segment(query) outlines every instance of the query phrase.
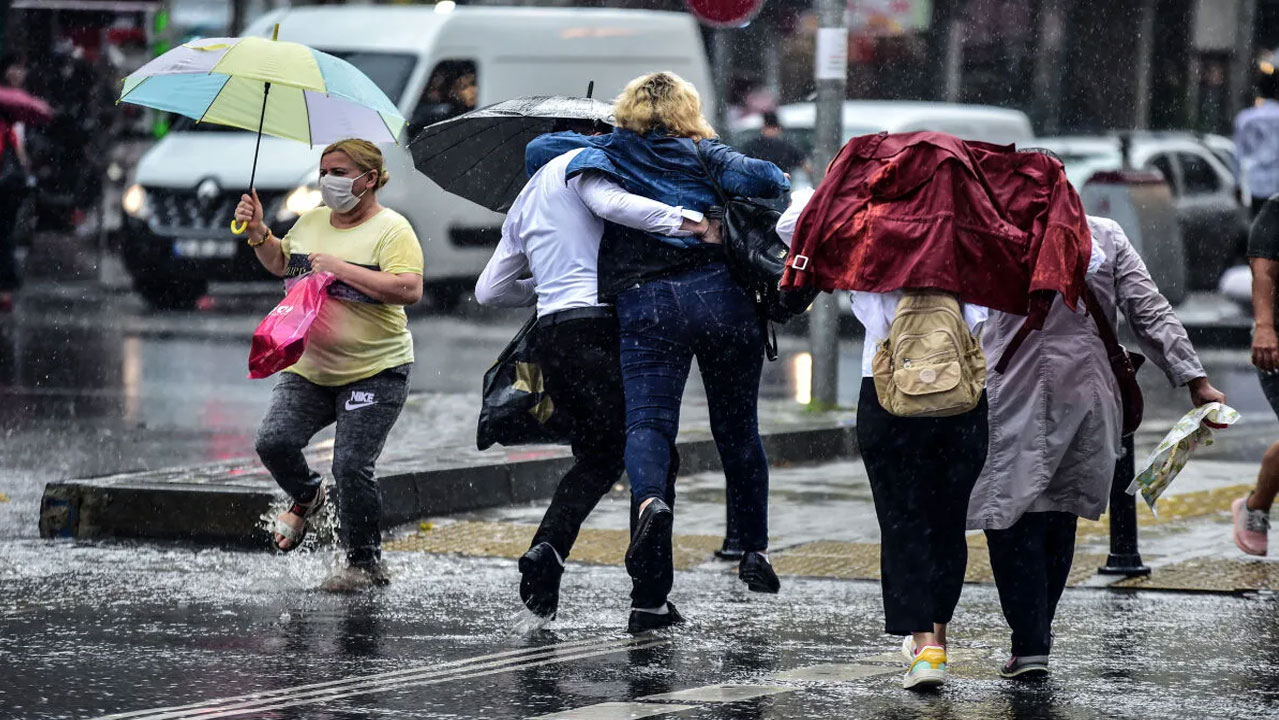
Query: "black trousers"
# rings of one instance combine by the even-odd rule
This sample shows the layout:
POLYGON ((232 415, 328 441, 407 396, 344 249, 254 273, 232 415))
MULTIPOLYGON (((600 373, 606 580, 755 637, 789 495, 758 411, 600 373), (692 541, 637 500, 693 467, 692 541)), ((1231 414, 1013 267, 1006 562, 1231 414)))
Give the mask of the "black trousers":
POLYGON ((1051 647, 1051 626, 1058 602, 1064 590, 1072 566, 1078 516, 1064 512, 1027 512, 1009 529, 986 531, 991 563, 1003 613, 1012 631, 1012 656, 1048 655, 1051 647))
POLYGON ((22 281, 18 271, 16 253, 17 248, 16 239, 16 222, 20 201, 20 197, 15 196, 10 198, 0 198, 0 292, 11 292, 20 288, 22 281))
POLYGON ((902 418, 890 414, 880 406, 872 379, 864 377, 858 406, 857 435, 862 458, 868 473, 881 533, 881 571, 886 633, 898 635, 933 631, 934 623, 949 623, 961 594, 967 560, 965 528, 969 496, 985 462, 988 443, 987 404, 984 394, 977 408, 965 414, 943 418, 902 418))
POLYGON ((554 314, 540 321, 535 348, 546 388, 555 404, 556 412, 565 414, 569 421, 571 442, 575 463, 561 480, 532 542, 533 547, 543 541, 552 545, 562 558, 567 559, 583 523, 601 499, 619 481, 624 468, 625 434, 625 405, 620 368, 618 326, 615 316, 579 318, 555 323, 554 314))

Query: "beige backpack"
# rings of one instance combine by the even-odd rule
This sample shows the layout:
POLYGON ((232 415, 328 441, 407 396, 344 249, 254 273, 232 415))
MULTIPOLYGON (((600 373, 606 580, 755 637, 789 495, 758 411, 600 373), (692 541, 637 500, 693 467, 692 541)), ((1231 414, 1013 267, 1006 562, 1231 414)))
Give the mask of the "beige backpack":
POLYGON ((980 345, 967 326, 957 299, 946 292, 908 290, 898 305, 888 336, 879 346, 873 359, 873 375, 879 402, 890 414, 902 417, 947 417, 968 412, 978 405, 985 385, 986 361, 980 345))

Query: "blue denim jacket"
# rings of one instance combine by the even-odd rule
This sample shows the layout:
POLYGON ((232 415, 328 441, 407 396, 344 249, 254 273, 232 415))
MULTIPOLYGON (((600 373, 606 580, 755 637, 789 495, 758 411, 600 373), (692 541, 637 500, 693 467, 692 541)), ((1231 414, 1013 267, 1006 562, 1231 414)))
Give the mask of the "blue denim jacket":
MULTIPOLYGON (((671 205, 704 212, 710 207, 723 204, 702 167, 691 139, 673 137, 658 133, 643 136, 627 130, 618 129, 611 133, 595 136, 566 132, 541 135, 526 147, 526 170, 530 176, 553 158, 571 150, 584 148, 566 168, 567 178, 588 170, 601 171, 613 176, 631 192, 671 205)), ((697 148, 724 191, 732 196, 771 198, 777 197, 790 190, 790 184, 781 170, 771 162, 748 157, 714 139, 698 141, 697 148)), ((682 247, 697 241, 658 235, 652 236, 664 242, 682 247)))

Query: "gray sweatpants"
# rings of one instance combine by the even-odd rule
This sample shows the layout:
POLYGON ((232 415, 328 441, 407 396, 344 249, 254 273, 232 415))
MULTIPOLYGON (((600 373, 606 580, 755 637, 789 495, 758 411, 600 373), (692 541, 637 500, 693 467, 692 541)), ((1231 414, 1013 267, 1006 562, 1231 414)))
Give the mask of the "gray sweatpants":
POLYGON ((283 490, 298 502, 310 502, 320 485, 321 476, 309 467, 302 451, 316 433, 336 421, 336 434, 332 467, 342 539, 351 565, 371 564, 380 560, 381 491, 374 477, 374 468, 389 433, 406 401, 410 363, 344 386, 329 387, 318 385, 292 373, 281 373, 273 392, 271 405, 259 429, 255 445, 260 459, 283 490))

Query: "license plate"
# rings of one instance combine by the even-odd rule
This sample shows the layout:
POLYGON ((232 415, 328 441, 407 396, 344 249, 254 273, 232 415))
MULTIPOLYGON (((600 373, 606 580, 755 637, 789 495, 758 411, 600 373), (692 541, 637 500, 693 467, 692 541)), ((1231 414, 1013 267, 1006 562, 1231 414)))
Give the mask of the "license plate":
POLYGON ((173 241, 173 252, 176 257, 191 258, 229 258, 235 255, 236 244, 234 240, 210 239, 178 239, 173 241))

